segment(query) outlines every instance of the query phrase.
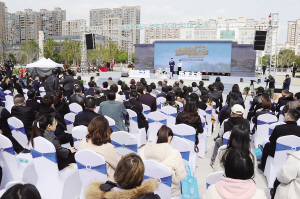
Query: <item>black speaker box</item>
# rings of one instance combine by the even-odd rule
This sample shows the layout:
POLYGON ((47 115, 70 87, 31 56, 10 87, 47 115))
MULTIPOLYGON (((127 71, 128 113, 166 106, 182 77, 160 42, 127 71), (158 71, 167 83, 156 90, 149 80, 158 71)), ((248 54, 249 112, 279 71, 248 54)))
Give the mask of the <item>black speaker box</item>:
POLYGON ((274 91, 274 93, 281 93, 283 89, 279 89, 275 88, 274 91))
POLYGON ((121 77, 128 77, 130 75, 127 73, 121 73, 121 77))
POLYGON ((253 48, 255 50, 264 50, 265 46, 266 37, 267 35, 267 31, 256 31, 255 34, 255 36, 253 48))
POLYGON ((209 81, 209 76, 207 75, 202 75, 202 80, 207 81, 209 81))
POLYGON ((86 44, 87 50, 94 49, 95 49, 95 35, 93 34, 87 34, 85 35, 86 39, 86 44))

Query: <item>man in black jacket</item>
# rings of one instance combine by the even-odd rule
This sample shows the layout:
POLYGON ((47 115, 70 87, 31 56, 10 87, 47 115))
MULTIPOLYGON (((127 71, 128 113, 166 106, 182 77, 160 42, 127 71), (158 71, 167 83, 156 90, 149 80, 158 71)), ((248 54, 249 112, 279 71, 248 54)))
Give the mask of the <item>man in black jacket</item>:
POLYGON ((26 104, 25 99, 22 95, 18 94, 17 94, 14 99, 14 105, 11 110, 11 115, 17 118, 23 122, 26 134, 28 139, 32 138, 31 137, 32 131, 32 126, 33 122, 35 119, 36 112, 30 107, 27 107, 26 104))
POLYGON ((93 97, 89 97, 85 99, 85 110, 81 113, 75 116, 74 125, 74 127, 77 126, 81 125, 88 126, 90 122, 91 122, 94 117, 99 116, 99 114, 94 112, 95 108, 96 108, 95 103, 95 98, 93 97))
POLYGON ((266 143, 264 147, 261 160, 261 164, 258 165, 258 168, 263 171, 264 171, 266 162, 268 156, 270 156, 274 157, 276 146, 277 139, 283 136, 294 135, 300 137, 300 126, 297 126, 297 121, 300 117, 300 114, 298 110, 294 109, 290 109, 285 115, 286 124, 279 125, 275 127, 269 139, 270 142, 266 143))
POLYGON ((136 90, 136 85, 132 84, 131 86, 130 84, 130 91, 126 92, 125 95, 127 101, 129 99, 129 95, 131 90, 136 90))
POLYGON ((39 90, 40 85, 39 78, 40 77, 36 76, 34 81, 33 82, 31 86, 36 90, 37 93, 39 90))
POLYGON ((55 69, 52 70, 52 75, 48 77, 46 81, 46 85, 45 90, 47 95, 48 94, 54 96, 54 90, 55 92, 58 88, 59 84, 58 74, 59 72, 55 69))
POLYGON ((215 88, 212 84, 208 86, 208 90, 209 90, 208 94, 211 99, 216 103, 216 108, 219 108, 220 111, 222 108, 223 98, 222 93, 217 91, 216 89, 215 91, 215 88))
POLYGON ((102 97, 101 95, 102 89, 100 87, 96 87, 95 90, 95 96, 94 94, 95 101, 95 105, 98 106, 102 103, 102 102, 107 100, 107 98, 105 94, 104 93, 102 97))
POLYGON ((40 107, 40 103, 38 102, 37 101, 36 96, 36 92, 33 88, 31 89, 27 92, 28 100, 26 102, 26 106, 29 107, 34 108, 32 109, 36 112, 39 112, 40 107))
POLYGON ((137 113, 138 128, 146 128, 146 132, 148 128, 148 122, 143 114, 143 108, 142 103, 136 100, 138 96, 138 95, 136 90, 131 90, 129 95, 130 99, 127 101, 123 102, 124 105, 126 109, 130 109, 137 113))
POLYGON ((69 100, 69 104, 73 103, 77 103, 83 107, 84 110, 85 97, 83 96, 82 95, 82 90, 80 86, 78 85, 77 84, 74 88, 74 90, 75 94, 72 95, 69 100))
POLYGON ((5 77, 5 81, 2 81, 0 87, 1 87, 3 92, 8 89, 8 83, 10 82, 10 78, 9 77, 5 77))
MULTIPOLYGON (((261 103, 257 103, 254 110, 254 114, 253 116, 256 114, 257 110, 262 109, 260 108, 264 108, 262 106, 262 102, 265 101, 270 101, 270 95, 267 93, 265 92, 261 94, 261 101, 262 101, 261 103)), ((273 103, 272 104, 272 105, 270 109, 272 112, 275 112, 275 107, 273 103)))
POLYGON ((73 77, 70 69, 67 69, 66 72, 66 76, 64 77, 63 78, 59 83, 64 85, 65 96, 66 96, 68 100, 73 93, 74 83, 74 79, 73 77))
POLYGON ((151 108, 151 112, 156 111, 157 107, 156 98, 150 95, 151 91, 152 93, 152 88, 150 86, 146 86, 148 87, 145 90, 145 94, 141 95, 137 100, 143 104, 147 105, 151 108))
POLYGON ((84 91, 84 95, 86 96, 91 95, 89 96, 94 96, 95 92, 95 82, 90 81, 88 84, 89 88, 88 90, 84 91))
POLYGON ((272 100, 274 96, 275 83, 275 80, 273 76, 271 75, 270 74, 266 80, 265 78, 265 83, 266 81, 269 85, 269 93, 272 100))
POLYGON ((81 81, 81 76, 77 76, 77 80, 74 81, 74 85, 76 85, 76 84, 80 86, 81 86, 83 92, 84 88, 83 83, 81 81))
POLYGON ((227 132, 232 130, 234 126, 239 124, 245 126, 249 131, 250 133, 250 125, 248 120, 243 118, 244 108, 239 104, 235 104, 231 109, 231 116, 228 120, 223 122, 219 131, 219 136, 216 140, 213 153, 211 159, 211 166, 213 166, 219 147, 223 145, 223 134, 227 132))

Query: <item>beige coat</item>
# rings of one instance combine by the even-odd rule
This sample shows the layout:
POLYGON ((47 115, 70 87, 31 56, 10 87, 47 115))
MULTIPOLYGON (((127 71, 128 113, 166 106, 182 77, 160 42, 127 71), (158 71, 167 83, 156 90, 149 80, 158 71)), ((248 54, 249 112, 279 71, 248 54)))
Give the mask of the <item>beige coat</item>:
POLYGON ((299 151, 292 154, 289 154, 287 161, 285 163, 279 171, 277 175, 277 179, 282 183, 277 187, 275 198, 276 199, 293 199, 300 198, 300 151, 299 151))
POLYGON ((115 148, 111 143, 107 143, 100 146, 94 145, 89 138, 87 142, 86 139, 83 139, 80 144, 79 150, 88 149, 89 149, 98 153, 103 156, 106 162, 107 168, 107 172, 108 180, 114 182, 115 182, 114 177, 115 170, 119 161, 120 161, 120 157, 117 153, 115 148))
POLYGON ((147 143, 145 147, 142 149, 140 154, 141 158, 145 160, 149 159, 157 161, 168 167, 172 172, 172 181, 171 192, 172 196, 176 196, 180 194, 181 190, 180 189, 180 181, 181 181, 186 177, 186 173, 181 155, 179 151, 171 147, 170 144, 166 143, 155 144, 151 143, 147 143))

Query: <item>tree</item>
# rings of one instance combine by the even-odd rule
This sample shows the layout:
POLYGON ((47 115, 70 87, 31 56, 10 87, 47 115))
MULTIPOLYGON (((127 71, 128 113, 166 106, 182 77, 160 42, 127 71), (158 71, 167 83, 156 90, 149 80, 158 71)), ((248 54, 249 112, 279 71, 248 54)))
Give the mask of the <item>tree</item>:
POLYGON ((13 61, 17 60, 16 59, 14 55, 15 54, 9 53, 8 58, 9 58, 13 61))
POLYGON ((70 46, 68 38, 64 38, 63 42, 60 42, 60 52, 59 54, 64 61, 66 65, 67 63, 68 65, 69 58, 71 54, 71 50, 70 47, 72 46, 70 46))
POLYGON ((20 47, 21 47, 21 50, 25 53, 26 57, 26 62, 29 63, 37 59, 37 58, 39 54, 39 49, 40 51, 38 43, 33 40, 29 40, 29 41, 22 43, 20 47))
POLYGON ((270 63, 270 55, 265 55, 261 58, 260 59, 260 63, 262 63, 262 67, 264 65, 269 65, 270 63))
POLYGON ((51 38, 47 38, 46 40, 45 38, 44 51, 44 57, 47 58, 51 58, 49 59, 56 61, 54 62, 59 62, 60 59, 58 51, 58 42, 56 42, 51 38))
POLYGON ((76 41, 72 40, 69 42, 70 48, 70 55, 72 59, 73 64, 78 65, 79 61, 81 57, 81 46, 79 41, 76 41))
POLYGON ((299 68, 300 64, 300 56, 297 56, 295 62, 295 66, 296 64, 299 68))
POLYGON ((289 49, 285 49, 280 51, 277 57, 278 61, 278 64, 281 66, 286 67, 290 67, 296 59, 298 57, 296 56, 294 51, 289 49))

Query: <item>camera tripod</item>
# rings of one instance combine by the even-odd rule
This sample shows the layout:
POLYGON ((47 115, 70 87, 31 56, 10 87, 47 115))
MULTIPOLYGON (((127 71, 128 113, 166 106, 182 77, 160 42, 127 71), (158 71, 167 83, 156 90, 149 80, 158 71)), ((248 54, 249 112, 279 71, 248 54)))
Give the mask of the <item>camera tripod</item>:
MULTIPOLYGON (((257 81, 254 80, 249 80, 251 81, 250 85, 249 89, 250 87, 250 91, 252 98, 254 98, 254 94, 255 96, 254 91, 254 84, 253 83, 257 81)), ((247 97, 249 93, 250 92, 248 92, 244 100, 245 102, 247 98, 247 97)))

